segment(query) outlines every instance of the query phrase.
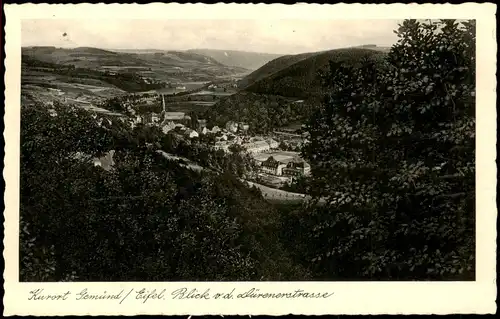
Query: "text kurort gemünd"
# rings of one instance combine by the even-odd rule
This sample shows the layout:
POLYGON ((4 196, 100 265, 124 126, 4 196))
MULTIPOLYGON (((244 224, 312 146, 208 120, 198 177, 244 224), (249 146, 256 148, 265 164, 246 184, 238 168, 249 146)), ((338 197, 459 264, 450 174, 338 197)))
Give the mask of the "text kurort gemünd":
POLYGON ((126 300, 131 299, 144 303, 154 300, 195 300, 240 299, 293 299, 297 298, 310 299, 325 299, 330 297, 335 293, 329 292, 309 292, 301 289, 285 292, 264 292, 257 288, 253 288, 240 292, 236 292, 236 288, 225 292, 216 292, 209 288, 203 290, 183 288, 176 289, 170 292, 165 289, 148 289, 144 288, 138 289, 133 288, 129 289, 123 289, 116 292, 100 291, 92 291, 86 288, 77 292, 67 291, 60 293, 51 293, 47 292, 43 289, 36 289, 29 292, 28 301, 59 301, 74 300, 78 301, 101 300, 117 300, 120 304, 126 300))

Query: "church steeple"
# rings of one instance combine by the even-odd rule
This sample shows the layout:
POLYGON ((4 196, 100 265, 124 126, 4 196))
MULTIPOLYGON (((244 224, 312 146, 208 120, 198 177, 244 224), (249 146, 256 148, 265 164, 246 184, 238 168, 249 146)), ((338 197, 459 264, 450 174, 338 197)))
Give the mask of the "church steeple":
POLYGON ((163 126, 167 124, 166 113, 166 105, 165 101, 164 94, 158 93, 161 95, 162 103, 162 110, 160 115, 160 119, 163 119, 161 126, 163 126))

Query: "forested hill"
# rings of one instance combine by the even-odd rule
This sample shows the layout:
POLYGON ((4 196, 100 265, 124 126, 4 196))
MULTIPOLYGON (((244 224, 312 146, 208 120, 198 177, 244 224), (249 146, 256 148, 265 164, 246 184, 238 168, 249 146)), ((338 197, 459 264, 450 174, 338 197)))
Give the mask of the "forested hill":
POLYGON ((251 73, 241 80, 238 86, 243 89, 268 76, 272 74, 287 68, 292 65, 307 58, 319 53, 321 52, 311 52, 313 53, 308 53, 292 55, 287 55, 279 57, 267 63, 261 67, 251 73))
POLYGON ((368 58, 382 58, 387 55, 382 52, 371 49, 357 48, 347 48, 315 53, 310 53, 281 58, 273 61, 250 75, 242 81, 248 83, 244 90, 255 93, 279 95, 287 97, 307 98, 320 95, 324 92, 321 80, 320 74, 329 68, 329 62, 341 62, 346 65, 351 66, 359 65, 362 60, 368 58))
POLYGON ((205 112, 204 116, 208 121, 210 125, 224 125, 228 120, 241 121, 249 124, 252 131, 256 133, 263 133, 271 131, 275 128, 283 126, 303 120, 309 115, 313 106, 320 101, 314 101, 314 100, 299 102, 295 99, 269 94, 257 94, 243 91, 221 100, 205 112))

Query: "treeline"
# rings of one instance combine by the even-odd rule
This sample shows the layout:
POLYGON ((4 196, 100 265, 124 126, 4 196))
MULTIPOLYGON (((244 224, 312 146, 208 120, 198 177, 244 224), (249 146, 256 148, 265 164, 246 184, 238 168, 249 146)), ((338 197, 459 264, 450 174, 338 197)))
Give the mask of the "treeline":
POLYGON ((22 106, 21 136, 20 229, 20 281, 120 281, 277 280, 308 277, 307 272, 300 267, 295 267, 279 240, 280 215, 264 200, 258 190, 246 187, 232 174, 199 173, 191 171, 165 159, 146 143, 151 141, 138 131, 130 131, 125 123, 112 120, 101 125, 85 111, 67 106, 54 106, 58 116, 51 116, 44 106, 22 106), (92 164, 92 157, 101 155, 111 149, 115 150, 115 166, 110 172, 92 164))
POLYGON ((41 61, 30 57, 26 55, 22 55, 22 63, 26 66, 33 69, 40 68, 45 72, 49 72, 61 75, 77 78, 84 78, 100 80, 113 85, 127 92, 140 92, 167 87, 167 84, 163 82, 158 82, 152 79, 149 79, 150 83, 146 82, 142 77, 132 72, 121 72, 111 73, 107 71, 101 71, 84 68, 78 68, 73 65, 64 65, 41 61))
POLYGON ((244 92, 241 92, 222 99, 210 108, 203 114, 203 118, 206 118, 209 125, 213 125, 224 126, 227 121, 231 121, 244 122, 250 125, 250 131, 254 133, 267 133, 278 127, 304 120, 308 117, 314 105, 315 101, 305 101, 302 103, 294 103, 294 100, 274 95, 262 95, 244 92))

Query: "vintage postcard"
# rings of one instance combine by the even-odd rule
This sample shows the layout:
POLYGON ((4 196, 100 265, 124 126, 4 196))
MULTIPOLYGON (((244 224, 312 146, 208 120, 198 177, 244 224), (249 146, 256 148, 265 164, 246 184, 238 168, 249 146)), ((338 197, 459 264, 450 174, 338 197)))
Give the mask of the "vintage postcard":
POLYGON ((483 314, 496 312, 496 49, 495 4, 288 5, 276 4, 153 4, 6 5, 5 72, 4 247, 5 315, 127 315, 150 314, 180 315, 389 314, 483 314))

